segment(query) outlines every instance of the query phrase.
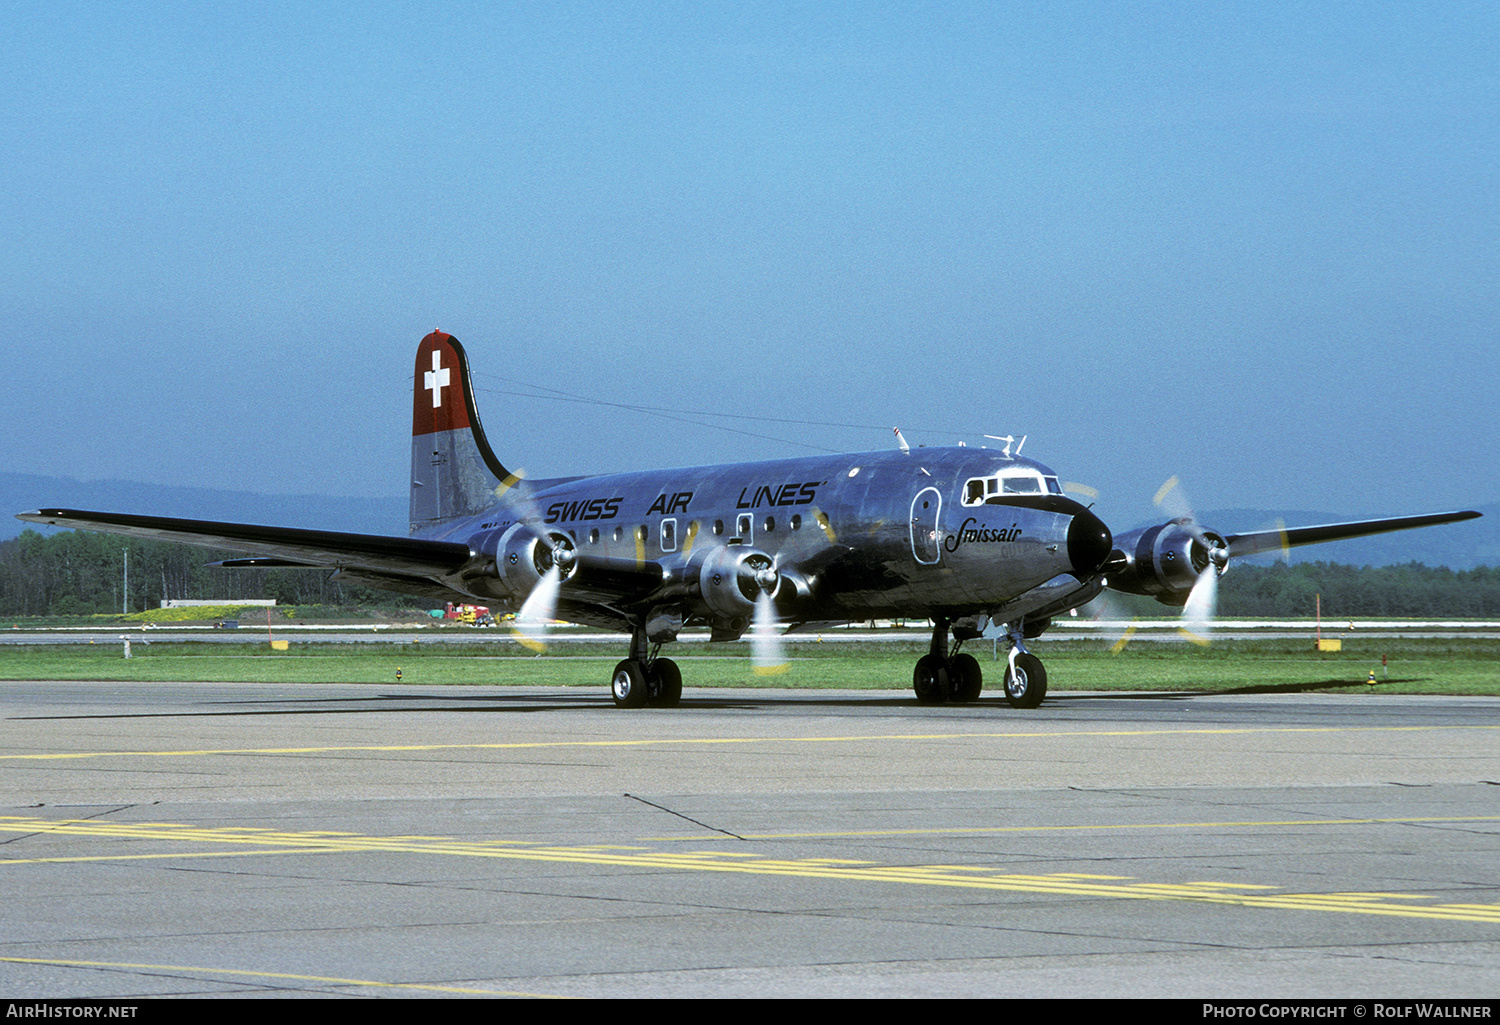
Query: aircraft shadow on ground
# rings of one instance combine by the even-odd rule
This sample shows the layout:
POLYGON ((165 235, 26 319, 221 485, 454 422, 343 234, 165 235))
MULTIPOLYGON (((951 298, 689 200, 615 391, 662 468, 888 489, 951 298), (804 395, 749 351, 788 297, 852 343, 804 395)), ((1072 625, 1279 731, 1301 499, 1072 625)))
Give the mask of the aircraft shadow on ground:
MULTIPOLYGON (((1088 694, 1086 700, 1188 699, 1217 696, 1295 694, 1320 691, 1345 690, 1358 688, 1373 689, 1367 680, 1354 680, 1339 679, 1323 681, 1293 683, 1274 685, 1259 685, 1211 690, 1154 692, 1144 691, 1088 694)), ((1392 684, 1407 684, 1421 682, 1419 678, 1402 678, 1376 681, 1375 687, 1392 684)), ((1049 696, 1047 703, 1059 703, 1074 699, 1086 699, 1083 695, 1064 695, 1049 696)))
MULTIPOLYGON (((481 696, 467 695, 461 701, 446 705, 442 696, 417 693, 392 693, 369 697, 336 697, 258 701, 252 699, 212 703, 213 707, 187 710, 33 716, 14 716, 18 720, 125 719, 385 714, 428 712, 517 714, 571 710, 590 713, 610 706, 607 695, 580 692, 539 699, 535 694, 481 696)), ((694 697, 689 688, 678 708, 665 710, 680 714, 700 710, 752 709, 790 706, 812 709, 915 709, 927 714, 940 710, 1010 710, 1002 697, 987 697, 972 703, 948 705, 918 703, 914 697, 810 697, 805 690, 790 698, 766 691, 753 691, 742 697, 694 697)), ((1180 701, 1213 696, 1291 694, 1370 687, 1369 681, 1329 680, 1325 681, 1253 686, 1204 691, 1143 691, 1078 695, 1064 693, 1050 696, 1042 708, 1063 708, 1087 701, 1180 701)), ((1419 682, 1414 678, 1377 681, 1376 685, 1419 682)))

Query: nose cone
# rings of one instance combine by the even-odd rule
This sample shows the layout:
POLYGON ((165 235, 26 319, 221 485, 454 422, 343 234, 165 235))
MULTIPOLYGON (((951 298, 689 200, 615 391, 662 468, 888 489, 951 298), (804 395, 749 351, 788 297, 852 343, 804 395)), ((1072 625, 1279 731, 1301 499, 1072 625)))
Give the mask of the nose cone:
POLYGON ((1112 534, 1103 521, 1087 509, 1081 507, 1075 514, 1067 531, 1067 548, 1073 574, 1081 580, 1094 575, 1108 558, 1113 548, 1112 534))

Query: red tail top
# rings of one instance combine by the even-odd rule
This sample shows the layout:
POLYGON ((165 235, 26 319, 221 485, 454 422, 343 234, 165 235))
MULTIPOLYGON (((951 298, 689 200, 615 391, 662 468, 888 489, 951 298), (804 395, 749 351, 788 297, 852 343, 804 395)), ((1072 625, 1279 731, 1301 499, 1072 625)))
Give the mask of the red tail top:
POLYGON ((470 391, 465 362, 455 348, 452 336, 435 330, 423 339, 418 348, 415 365, 413 397, 413 437, 456 429, 468 429, 471 425, 469 402, 470 391))

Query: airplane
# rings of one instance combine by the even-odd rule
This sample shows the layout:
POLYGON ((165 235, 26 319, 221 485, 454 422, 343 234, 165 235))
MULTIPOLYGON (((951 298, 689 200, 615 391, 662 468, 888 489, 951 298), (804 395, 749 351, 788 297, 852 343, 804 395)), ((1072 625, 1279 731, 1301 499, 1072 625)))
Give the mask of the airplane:
POLYGON ((1091 509, 1066 495, 1055 471, 1010 446, 912 448, 896 430, 899 446, 890 450, 532 481, 504 467, 491 448, 479 419, 466 351, 453 336, 436 330, 420 341, 414 369, 409 537, 383 536, 49 508, 20 514, 24 521, 160 539, 247 553, 218 566, 332 568, 336 579, 455 602, 484 602, 516 613, 523 641, 539 644, 538 625, 555 619, 628 632, 628 653, 610 675, 611 696, 619 708, 676 707, 682 696, 682 670, 660 650, 688 627, 707 627, 716 642, 751 636, 759 670, 781 668, 778 633, 874 619, 927 619, 932 625, 928 649, 913 666, 913 690, 919 703, 976 702, 983 688, 980 663, 960 647, 981 636, 999 636, 1007 646, 1002 695, 1014 708, 1035 709, 1047 695, 1047 670, 1029 647, 1057 615, 1087 603, 1107 588, 1202 612, 1231 559, 1298 546, 1477 518, 1472 510, 1232 534, 1205 529, 1188 510, 1155 525, 1115 535, 1091 509))

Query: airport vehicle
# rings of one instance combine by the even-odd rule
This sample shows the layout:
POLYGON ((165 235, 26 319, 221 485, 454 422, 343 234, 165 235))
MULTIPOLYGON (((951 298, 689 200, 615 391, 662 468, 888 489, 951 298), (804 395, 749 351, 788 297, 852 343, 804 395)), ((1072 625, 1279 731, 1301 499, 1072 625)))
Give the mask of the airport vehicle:
POLYGON ((455 620, 465 625, 476 626, 495 626, 495 619, 488 607, 462 603, 456 604, 449 601, 441 612, 442 618, 450 620, 455 620))
POLYGON ((959 649, 965 642, 999 630, 1007 645, 1003 695, 1013 707, 1036 708, 1047 692, 1046 668, 1027 646, 1057 615, 1091 600, 1107 587, 1184 607, 1190 624, 1211 617, 1215 584, 1235 556, 1478 517, 1466 511, 1227 535, 1202 527, 1186 509, 1162 523, 1116 535, 1087 507, 1066 496, 1053 470, 1020 454, 1021 446, 910 448, 897 431, 898 447, 883 451, 531 481, 507 470, 493 452, 479 421, 465 349, 451 336, 437 330, 420 341, 414 375, 409 537, 392 537, 58 509, 20 513, 22 520, 162 539, 249 553, 225 566, 329 568, 344 580, 465 603, 478 598, 516 615, 519 632, 532 644, 552 618, 626 631, 630 650, 611 675, 612 698, 618 707, 676 706, 682 694, 682 671, 660 650, 688 626, 707 626, 714 640, 738 639, 750 630, 758 670, 773 671, 781 665, 776 631, 880 618, 930 618, 931 644, 913 667, 913 688, 919 702, 975 701, 983 688, 980 663, 959 649))

